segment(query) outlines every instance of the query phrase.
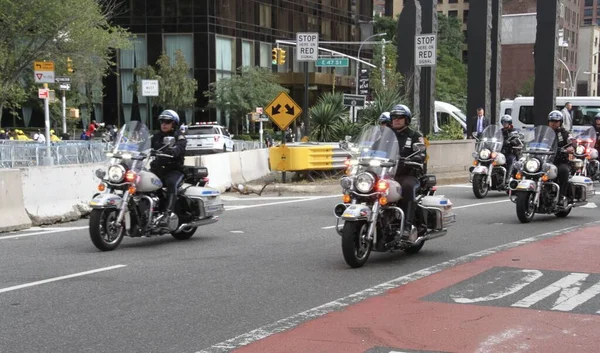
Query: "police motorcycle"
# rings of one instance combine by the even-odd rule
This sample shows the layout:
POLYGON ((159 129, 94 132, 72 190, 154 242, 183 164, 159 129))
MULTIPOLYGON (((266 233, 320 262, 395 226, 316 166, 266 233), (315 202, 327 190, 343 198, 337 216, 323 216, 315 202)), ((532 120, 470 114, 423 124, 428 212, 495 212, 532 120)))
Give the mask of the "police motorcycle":
POLYGON ((116 249, 125 236, 136 237, 170 234, 176 239, 185 240, 193 236, 199 226, 210 224, 218 221, 218 216, 224 212, 224 205, 220 198, 220 192, 207 187, 198 186, 208 175, 207 168, 184 166, 184 180, 178 191, 178 196, 173 215, 164 226, 156 220, 161 214, 161 200, 165 200, 166 191, 160 179, 145 167, 151 158, 172 158, 170 154, 160 153, 165 149, 174 145, 175 141, 174 137, 164 137, 164 146, 157 150, 151 150, 151 138, 148 128, 140 121, 132 121, 123 126, 116 139, 113 152, 108 155, 112 157, 106 169, 100 168, 94 173, 102 181, 98 186, 98 192, 89 203, 92 208, 89 225, 90 237, 93 243, 99 250, 107 251, 116 249))
POLYGON ((506 161, 506 156, 501 151, 503 146, 504 140, 501 128, 496 125, 489 125, 483 132, 481 138, 477 139, 476 150, 472 155, 474 159, 473 166, 469 168, 470 174, 470 180, 472 183, 472 189, 475 197, 480 199, 485 198, 490 190, 504 191, 508 190, 508 180, 509 174, 505 167, 506 161))
POLYGON ((516 174, 510 183, 510 200, 516 204, 516 211, 519 221, 523 223, 530 223, 536 213, 547 214, 553 214, 557 217, 563 218, 569 215, 573 207, 583 206, 587 204, 588 200, 594 196, 595 192, 592 180, 588 177, 579 175, 570 177, 566 195, 567 199, 566 205, 560 204, 560 187, 557 182, 558 170, 553 162, 558 150, 555 131, 548 126, 537 126, 533 131, 533 137, 525 144, 522 158, 515 163, 516 174))
POLYGON ((570 163, 572 168, 572 173, 577 176, 584 176, 589 177, 593 180, 598 179, 599 169, 598 152, 595 148, 597 135, 594 127, 590 127, 587 129, 579 132, 577 136, 574 139, 574 151, 570 159, 570 163))
POLYGON ((452 212, 452 203, 445 197, 435 195, 436 179, 434 175, 420 175, 419 179, 420 183, 416 199, 417 207, 411 229, 406 230, 404 212, 398 205, 402 194, 401 185, 394 180, 395 168, 402 164, 423 170, 423 164, 412 162, 410 158, 426 149, 424 144, 414 144, 415 152, 407 158, 399 158, 399 150, 396 136, 388 126, 374 126, 364 130, 352 149, 353 156, 349 163, 347 174, 340 181, 343 192, 343 202, 334 206, 334 214, 337 219, 336 230, 341 237, 342 253, 347 264, 353 268, 362 267, 369 258, 371 251, 382 252, 402 250, 408 253, 418 253, 426 241, 443 236, 448 232, 446 226, 455 222, 455 216, 452 212))

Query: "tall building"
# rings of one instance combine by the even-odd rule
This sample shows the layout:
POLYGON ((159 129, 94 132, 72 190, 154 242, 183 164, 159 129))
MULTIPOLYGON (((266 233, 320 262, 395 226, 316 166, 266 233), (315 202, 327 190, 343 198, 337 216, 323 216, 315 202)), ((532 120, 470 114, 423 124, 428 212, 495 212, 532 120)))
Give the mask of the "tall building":
MULTIPOLYGON (((214 121, 224 123, 229 120, 225 113, 206 108, 207 100, 203 95, 210 83, 232 76, 239 66, 259 66, 272 69, 271 52, 276 40, 295 40, 296 32, 319 32, 321 41, 361 41, 364 35, 361 31, 361 24, 372 22, 373 1, 345 0, 121 0, 123 10, 112 21, 136 34, 132 49, 120 51, 117 55, 117 75, 109 76, 105 81, 104 116, 107 123, 123 123, 132 119, 146 121, 149 115, 145 98, 128 88, 134 79, 133 69, 155 63, 162 51, 172 57, 177 50, 181 50, 191 68, 190 74, 198 81, 197 101, 194 107, 185 112, 180 112, 185 122, 214 121)), ((309 100, 313 102, 319 91, 335 89, 350 92, 354 91, 354 65, 335 70, 328 68, 316 68, 313 61, 309 65, 311 94, 309 100)), ((285 64, 274 68, 280 75, 280 83, 291 89, 291 96, 299 105, 303 103, 304 76, 301 63, 295 61, 294 47, 282 46, 287 52, 285 64)), ((324 47, 355 56, 359 46, 345 45, 323 45, 324 47)))
POLYGON ((591 25, 593 24, 600 25, 600 3, 596 0, 578 0, 580 7, 580 11, 583 25, 591 25))
POLYGON ((600 27, 595 25, 588 25, 579 28, 578 57, 578 68, 576 74, 577 92, 575 93, 579 96, 598 96, 599 86, 598 80, 600 52, 600 27))

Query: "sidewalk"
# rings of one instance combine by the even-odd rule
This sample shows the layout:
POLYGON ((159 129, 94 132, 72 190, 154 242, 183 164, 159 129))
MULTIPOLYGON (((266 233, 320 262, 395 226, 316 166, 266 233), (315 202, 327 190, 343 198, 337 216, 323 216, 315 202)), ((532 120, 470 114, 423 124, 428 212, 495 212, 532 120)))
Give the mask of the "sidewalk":
MULTIPOLYGON (((505 353, 526 352, 600 352, 600 227, 596 221, 595 226, 583 228, 559 235, 550 233, 496 249, 500 252, 486 251, 455 262, 460 264, 443 270, 435 267, 388 283, 379 296, 365 295, 366 299, 316 318, 282 332, 274 327, 268 327, 257 330, 253 338, 269 336, 234 351, 240 353, 299 352, 326 353, 452 352, 505 353)), ((230 342, 234 346, 242 340, 241 336, 230 342)), ((309 311, 299 315, 311 318, 309 311)), ((343 299, 331 303, 341 303, 343 299)))
MULTIPOLYGON (((289 180, 285 183, 277 182, 270 184, 264 189, 264 193, 282 192, 291 193, 303 193, 330 194, 341 193, 341 189, 339 181, 341 178, 334 180, 317 181, 312 183, 307 181, 299 182, 290 182, 289 180)), ((436 174, 437 182, 437 186, 469 183, 469 174, 466 170, 465 172, 457 172, 436 174)), ((255 181, 244 185, 255 191, 261 190, 264 184, 255 181)), ((276 180, 280 180, 279 176, 276 180)))

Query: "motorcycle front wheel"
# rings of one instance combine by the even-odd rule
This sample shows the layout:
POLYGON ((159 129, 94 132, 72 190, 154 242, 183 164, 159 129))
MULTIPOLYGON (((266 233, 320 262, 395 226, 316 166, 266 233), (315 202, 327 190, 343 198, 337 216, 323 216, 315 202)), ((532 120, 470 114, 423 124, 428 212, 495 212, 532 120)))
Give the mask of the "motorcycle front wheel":
POLYGON ((115 223, 118 216, 119 210, 114 208, 107 209, 94 209, 91 211, 89 229, 90 233, 90 237, 94 245, 101 251, 110 251, 116 249, 123 239, 125 232, 125 224, 124 219, 119 226, 115 223))
POLYGON ((531 222, 534 217, 536 207, 533 203, 533 198, 534 194, 529 192, 518 192, 516 199, 516 211, 518 219, 522 223, 527 223, 531 222))
POLYGON ((342 231, 342 250, 345 261, 351 268, 358 268, 363 266, 367 261, 370 255, 372 248, 372 241, 367 240, 368 224, 366 221, 345 221, 342 231))
POLYGON ((479 199, 485 198, 487 195, 489 190, 489 186, 486 181, 487 177, 486 175, 481 174, 477 174, 473 176, 472 186, 475 197, 479 199))

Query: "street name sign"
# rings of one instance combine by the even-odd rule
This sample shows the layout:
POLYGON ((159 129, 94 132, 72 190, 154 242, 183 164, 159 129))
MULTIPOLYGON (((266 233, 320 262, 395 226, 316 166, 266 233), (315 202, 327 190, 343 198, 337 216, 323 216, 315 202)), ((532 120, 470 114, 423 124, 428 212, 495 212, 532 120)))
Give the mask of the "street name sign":
POLYGON ((298 61, 317 61, 318 59, 319 33, 315 32, 298 32, 296 35, 296 56, 298 61))
POLYGON ((279 128, 284 132, 296 118, 302 114, 302 110, 298 104, 286 93, 282 90, 277 96, 265 109, 264 111, 279 128))
POLYGON ((415 66, 436 66, 436 34, 424 34, 420 35, 415 35, 415 66))
POLYGON ((330 57, 326 58, 318 58, 316 62, 316 66, 319 67, 348 67, 349 65, 349 59, 347 58, 337 58, 330 57))

